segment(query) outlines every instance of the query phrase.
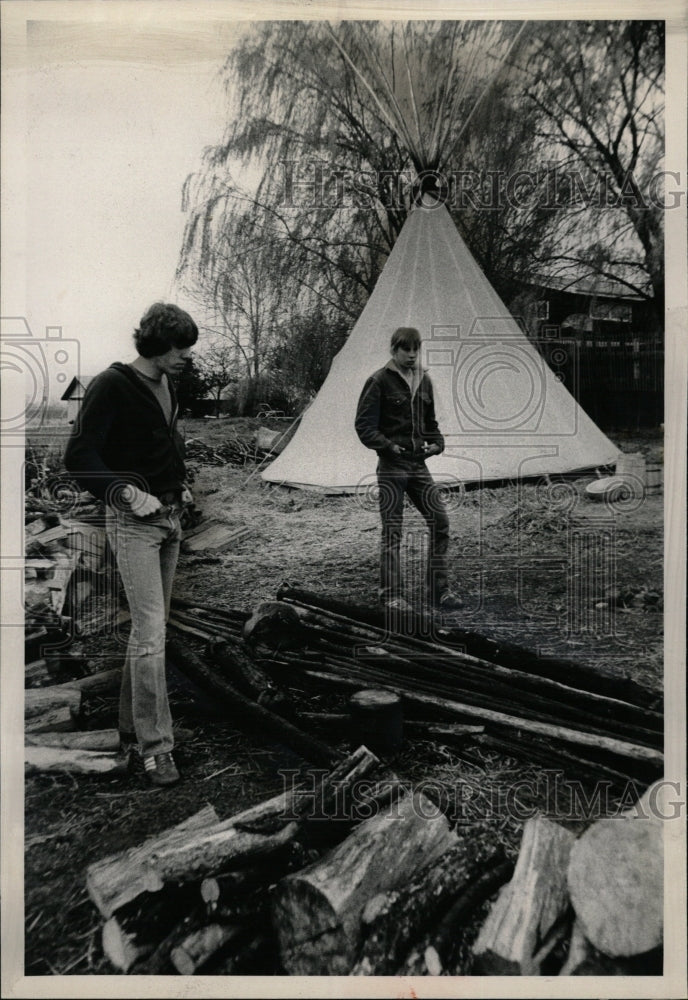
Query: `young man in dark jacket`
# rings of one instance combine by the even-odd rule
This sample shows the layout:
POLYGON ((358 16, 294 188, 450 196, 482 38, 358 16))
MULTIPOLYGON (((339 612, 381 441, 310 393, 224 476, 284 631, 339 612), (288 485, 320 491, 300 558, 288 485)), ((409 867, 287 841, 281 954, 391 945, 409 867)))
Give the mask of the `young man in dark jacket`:
POLYGON ((388 607, 402 611, 410 608, 402 594, 400 563, 400 546, 403 517, 404 496, 408 495, 427 523, 430 534, 427 573, 427 594, 430 605, 447 612, 461 608, 462 602, 449 591, 447 564, 449 522, 439 492, 425 463, 427 457, 442 453, 444 441, 436 420, 432 382, 419 364, 420 334, 415 328, 400 327, 391 337, 391 360, 367 379, 359 399, 355 425, 361 443, 378 453, 379 506, 382 523, 380 599, 388 607))
POLYGON ((176 427, 178 410, 172 377, 181 372, 199 335, 195 321, 176 305, 156 303, 146 312, 133 336, 138 356, 131 364, 114 363, 89 384, 65 453, 65 466, 81 486, 106 503, 106 529, 123 582, 131 614, 131 631, 123 670, 119 715, 120 735, 125 752, 137 743, 150 784, 160 786, 174 783, 180 778, 171 753, 174 743, 165 672, 165 631, 181 538, 180 516, 186 493, 183 443, 176 427))

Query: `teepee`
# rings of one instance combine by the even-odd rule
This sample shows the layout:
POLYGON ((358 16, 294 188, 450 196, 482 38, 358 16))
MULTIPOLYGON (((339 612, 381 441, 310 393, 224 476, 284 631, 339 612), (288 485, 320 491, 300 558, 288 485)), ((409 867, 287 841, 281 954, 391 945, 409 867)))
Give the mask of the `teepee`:
MULTIPOLYGON (((409 214, 372 294, 346 342, 334 360, 328 376, 289 444, 262 474, 266 481, 333 492, 354 492, 375 481, 376 454, 359 443, 354 427, 356 405, 366 377, 389 360, 389 340, 397 326, 415 326, 422 336, 422 363, 433 381, 438 421, 446 442, 444 454, 428 459, 428 467, 436 481, 450 485, 562 473, 614 463, 619 450, 592 422, 513 319, 472 256, 444 205, 418 206, 409 214)), ((551 359, 563 368, 568 351, 564 341, 551 352, 551 359)))
MULTIPOLYGON (((328 376, 289 444, 262 474, 267 481, 334 492, 353 492, 374 482, 377 456, 359 442, 354 426, 358 398, 366 378, 390 359, 390 336, 398 326, 417 327, 423 340, 422 361, 433 382, 438 421, 447 443, 443 454, 427 461, 434 479, 449 485, 562 473, 613 463, 619 451, 591 421, 508 312, 466 246, 437 192, 434 200, 422 195, 404 224, 370 298, 339 354, 335 357, 328 376)), ((464 129, 523 34, 524 24, 513 38, 499 24, 487 22, 484 29, 460 39, 467 67, 464 79, 460 79, 452 62, 433 121, 424 119, 420 109, 430 106, 426 78, 413 71, 410 29, 405 26, 400 44, 390 47, 390 66, 382 66, 363 25, 350 24, 338 34, 331 30, 332 41, 370 97, 376 112, 407 151, 419 179, 446 168, 464 129), (482 93, 466 115, 465 109, 472 83, 485 72, 489 75, 482 93), (462 122, 458 135, 452 131, 457 120, 462 122)), ((567 349, 563 342, 551 351, 551 361, 563 371, 567 349)))

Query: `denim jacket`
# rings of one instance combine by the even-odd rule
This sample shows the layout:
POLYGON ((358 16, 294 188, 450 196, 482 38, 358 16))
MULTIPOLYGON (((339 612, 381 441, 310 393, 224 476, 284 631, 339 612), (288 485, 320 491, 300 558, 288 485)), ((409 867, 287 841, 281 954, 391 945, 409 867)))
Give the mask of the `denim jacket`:
POLYGON ((440 449, 444 449, 444 439, 439 429, 435 414, 433 387, 429 377, 424 370, 416 392, 412 397, 410 386, 393 364, 389 364, 375 372, 368 378, 360 395, 355 422, 356 431, 361 442, 385 458, 395 457, 389 449, 393 443, 403 448, 406 457, 422 457, 422 447, 424 443, 439 445, 440 449))

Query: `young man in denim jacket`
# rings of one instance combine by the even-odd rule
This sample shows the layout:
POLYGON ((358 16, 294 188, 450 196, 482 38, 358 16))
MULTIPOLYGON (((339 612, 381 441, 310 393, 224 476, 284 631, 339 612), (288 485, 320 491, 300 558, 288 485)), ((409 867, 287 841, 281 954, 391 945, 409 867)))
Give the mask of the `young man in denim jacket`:
POLYGON ((184 445, 176 428, 178 409, 172 377, 182 371, 199 334, 195 321, 176 305, 156 303, 146 312, 133 336, 138 356, 131 364, 114 363, 90 382, 65 453, 65 465, 79 485, 106 503, 106 529, 125 589, 131 616, 131 630, 124 665, 120 698, 119 725, 123 751, 130 751, 138 744, 148 781, 157 787, 172 784, 180 779, 172 754, 174 739, 165 675, 165 632, 182 532, 180 522, 183 502, 191 497, 185 487, 184 445))
POLYGON ((441 611, 450 612, 462 607, 462 602, 449 591, 447 561, 449 523, 439 490, 425 464, 426 458, 443 452, 444 441, 436 420, 432 382, 419 364, 420 334, 415 328, 399 327, 393 334, 391 340, 391 360, 367 379, 359 399, 355 423, 357 434, 362 443, 378 453, 379 506, 382 524, 380 587, 379 598, 390 609, 407 610, 409 606, 402 594, 400 562, 400 549, 404 499, 406 494, 426 521, 430 533, 427 572, 427 595, 430 605, 441 611))

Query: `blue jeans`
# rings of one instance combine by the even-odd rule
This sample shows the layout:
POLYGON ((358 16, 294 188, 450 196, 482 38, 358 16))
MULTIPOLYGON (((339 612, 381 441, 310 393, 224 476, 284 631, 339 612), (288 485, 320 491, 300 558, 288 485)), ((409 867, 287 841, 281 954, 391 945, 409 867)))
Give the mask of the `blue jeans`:
POLYGON ((109 542, 115 555, 127 598, 131 616, 131 628, 123 671, 119 711, 119 727, 121 731, 134 732, 143 756, 170 751, 174 745, 165 671, 165 648, 166 624, 170 608, 172 585, 177 563, 182 533, 179 513, 167 510, 144 520, 126 511, 108 507, 106 525, 109 542))
POLYGON ((379 597, 384 601, 402 596, 400 557, 400 546, 402 533, 404 498, 406 494, 422 515, 429 529, 429 548, 426 575, 427 597, 432 601, 448 590, 448 560, 449 522, 441 497, 441 490, 435 483, 425 463, 398 457, 394 460, 380 458, 377 469, 377 477, 379 489, 379 506, 382 525, 380 585, 379 597))

